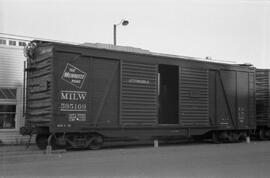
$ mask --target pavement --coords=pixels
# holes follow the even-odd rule
[[[182,144],[166,145],[156,148],[152,146],[134,147],[130,147],[126,148],[120,147],[91,151],[71,151],[64,154],[50,154],[48,155],[42,154],[14,156],[6,156],[0,157],[0,177],[45,177],[81,177],[128,178],[142,177],[145,178],[173,177],[178,178],[212,178],[216,177],[221,178],[269,178],[270,172],[269,166],[270,164],[270,141],[262,141],[260,142],[225,144]]]
[[[17,155],[26,154],[41,153],[42,151],[38,149],[36,145],[34,144],[28,145],[30,146],[19,144],[21,145],[0,145],[0,155]]]

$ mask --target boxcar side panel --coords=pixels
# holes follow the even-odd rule
[[[90,125],[96,127],[118,127],[119,121],[119,68],[120,68],[118,60],[114,60],[104,59],[93,58],[91,61],[91,69],[90,75],[91,73],[89,84],[90,82],[90,94],[92,102],[91,108],[89,108],[91,111],[90,118]]]
[[[228,112],[230,119],[231,117],[231,123],[233,127],[233,128],[237,128],[238,123],[237,122],[237,110],[236,112],[237,104],[237,71],[221,70],[220,75],[221,73],[221,84],[223,88],[219,91],[221,91],[224,93],[224,97],[227,108],[229,113]],[[219,108],[221,112],[222,109],[223,108]]]
[[[54,106],[52,124],[50,128],[50,132],[64,132],[67,130],[71,131],[75,130],[79,130],[81,124],[88,125],[89,121],[87,117],[90,113],[91,104],[90,99],[89,86],[90,88],[89,82],[90,60],[84,57],[79,53],[74,53],[62,51],[56,51],[54,57],[54,71]]]
[[[208,70],[204,69],[198,69],[194,68],[182,67],[179,73],[180,77],[179,88],[179,103],[180,103],[179,107],[180,113],[179,118],[181,126],[201,127],[206,126],[210,126],[209,117],[209,113],[208,80]]]
[[[252,129],[256,128],[256,96],[255,98],[256,92],[255,75],[255,73],[251,72],[249,72],[249,99],[248,97],[249,109],[248,120],[249,128],[254,128]]]
[[[235,73],[232,73],[228,71],[217,71],[216,76],[216,112],[217,126],[221,129],[230,129],[234,128],[236,124],[235,121],[235,111],[234,113],[235,102],[236,84]]]
[[[238,128],[245,129],[243,128],[248,128],[249,124],[248,120],[249,108],[249,76],[248,72],[237,72],[237,122]]]
[[[157,124],[158,120],[158,111],[157,82],[157,78],[158,68],[156,64],[139,63],[123,61],[121,68],[121,94],[120,125],[124,127],[129,126],[152,126]]]
[[[254,75],[252,79],[252,73],[247,72],[224,70],[211,70],[210,73],[210,109],[210,117],[213,123],[217,125],[221,129],[243,129],[254,128],[254,109],[252,109],[254,106]]]
[[[217,104],[217,72],[213,70],[209,70],[209,116],[210,122],[212,126],[216,126],[217,124],[217,108],[216,110]]]
[[[99,127],[118,127],[119,109],[119,60],[113,60],[101,58],[95,58],[78,53],[63,52],[57,52],[54,60],[55,64],[54,76],[55,78],[55,95],[54,116],[53,123],[51,127],[51,132],[59,132],[68,130],[70,132],[79,132],[81,131],[86,132]]]

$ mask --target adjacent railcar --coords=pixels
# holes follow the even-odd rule
[[[34,132],[37,133],[36,142],[40,148],[45,148],[48,140],[54,146],[62,146],[68,148],[85,148],[98,149],[103,143],[105,138],[160,139],[175,137],[210,137],[217,141],[223,140],[236,141],[247,135],[256,128],[255,113],[255,69],[250,66],[226,64],[199,60],[195,58],[154,53],[144,50],[133,50],[127,51],[115,46],[111,49],[102,47],[65,44],[41,41],[33,41],[28,48],[27,72],[26,119],[28,127],[34,128]]]
[[[270,70],[268,69],[256,69],[256,123],[257,127],[256,130],[256,137],[262,140],[266,139],[270,139],[270,90]]]

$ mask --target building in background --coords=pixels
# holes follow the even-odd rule
[[[0,144],[17,144],[26,143],[30,137],[26,136],[22,136],[20,133],[20,128],[25,125],[24,112],[24,93],[24,62],[26,61],[26,57],[24,55],[24,48],[30,41],[34,40],[52,41],[61,43],[77,44],[75,43],[44,39],[24,36],[20,36],[11,34],[0,33]],[[31,140],[34,141],[34,139]]]
[[[12,35],[0,34],[0,143],[5,144],[18,144],[23,143],[27,141],[28,137],[24,137],[19,133],[20,127],[24,125],[23,103],[24,69],[24,61],[26,61],[24,54],[24,48],[32,39],[27,37],[23,37]]]

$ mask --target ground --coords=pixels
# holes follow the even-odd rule
[[[51,154],[45,154],[39,151],[33,152],[30,154],[9,154],[1,153],[0,178],[11,177],[156,177],[173,177],[196,178],[215,178],[220,177],[237,178],[270,177],[270,141],[262,141],[260,142],[225,144],[214,144],[208,143],[163,145],[157,148],[151,146],[113,147],[107,147],[104,149],[96,151],[82,151],[55,152]]]

